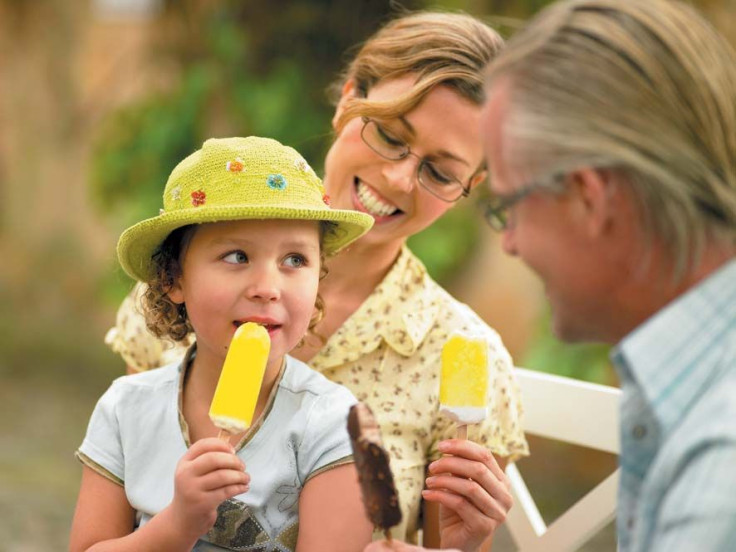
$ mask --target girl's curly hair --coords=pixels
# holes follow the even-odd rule
[[[142,304],[147,328],[157,337],[178,341],[184,340],[194,330],[188,318],[185,304],[174,303],[168,295],[181,273],[180,257],[190,242],[197,226],[189,225],[172,231],[157,250],[152,257],[156,272],[156,277],[146,283],[147,287],[142,297]],[[323,319],[325,306],[322,297],[317,293],[314,312],[308,327],[308,333],[315,337],[324,345],[325,339],[313,329]],[[327,221],[320,221],[320,246],[322,246],[326,235],[334,233],[337,225]],[[328,273],[325,261],[325,253],[321,248],[320,259],[320,282]]]

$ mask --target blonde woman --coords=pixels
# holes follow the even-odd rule
[[[310,338],[292,354],[333,381],[343,384],[375,411],[389,452],[404,516],[392,535],[408,542],[416,542],[418,530],[424,529],[424,544],[466,550],[488,549],[494,532],[512,506],[509,488],[503,469],[507,461],[528,453],[520,421],[521,407],[510,358],[498,335],[465,305],[459,303],[428,276],[423,265],[406,246],[406,239],[429,226],[485,178],[480,129],[484,69],[502,47],[502,40],[491,28],[467,14],[416,13],[391,21],[366,42],[338,81],[339,98],[332,123],[336,136],[325,162],[324,183],[333,208],[358,210],[373,216],[374,226],[364,237],[327,263],[328,273],[319,285],[326,313],[315,329],[326,341]],[[471,331],[487,339],[493,386],[488,405],[490,417],[470,432],[471,442],[454,441],[455,425],[438,414],[438,384],[441,348],[448,335],[457,330]],[[146,331],[131,296],[122,307],[108,343],[137,371],[155,367],[181,352],[153,339]]]

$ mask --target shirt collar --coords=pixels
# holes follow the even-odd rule
[[[192,444],[189,428],[188,424],[184,416],[183,399],[184,395],[184,387],[189,369],[191,368],[191,364],[196,356],[197,345],[194,341],[186,352],[178,368],[177,411],[179,424],[185,444],[188,449]],[[264,422],[274,404],[277,392],[287,367],[287,363],[288,355],[284,355],[278,376],[275,380],[266,404],[263,411],[259,417],[245,432],[239,441],[234,447],[236,452],[245,446],[255,435]]]
[[[724,339],[727,334],[736,332],[736,258],[727,263],[699,284],[676,299],[624,338],[612,352],[612,359],[624,384],[629,383],[641,388],[651,405],[655,415],[665,431],[675,425],[720,369],[722,357],[727,353],[728,339]]]
[[[310,361],[310,365],[322,369],[353,361],[373,351],[384,341],[399,354],[407,357],[413,354],[422,343],[437,317],[438,309],[427,286],[429,278],[423,265],[405,245],[394,264],[382,281],[364,302],[330,338],[324,348]]]

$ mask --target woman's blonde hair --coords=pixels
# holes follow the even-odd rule
[[[503,47],[503,40],[491,27],[467,14],[435,12],[416,12],[390,21],[364,43],[333,88],[338,98],[344,82],[353,81],[357,95],[348,102],[336,124],[338,133],[349,120],[359,115],[383,118],[393,118],[411,111],[435,86],[442,85],[450,87],[462,96],[477,105],[481,105],[485,98],[483,82],[484,69]],[[380,81],[400,77],[408,74],[416,74],[416,83],[409,92],[389,102],[376,102],[365,99],[370,89]]]
[[[736,55],[731,47],[694,9],[682,3],[668,0],[572,0],[551,5],[510,41],[506,50],[490,68],[489,82],[505,79],[509,86],[509,109],[503,130],[510,146],[506,160],[512,170],[523,170],[539,177],[564,174],[582,167],[609,168],[623,173],[638,201],[649,239],[655,236],[667,245],[680,273],[699,256],[707,240],[728,244],[736,243]]]

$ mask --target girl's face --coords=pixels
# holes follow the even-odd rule
[[[185,303],[188,316],[195,331],[198,346],[197,355],[208,361],[223,363],[232,337],[239,324],[251,321],[265,326],[271,339],[268,367],[277,370],[284,355],[295,347],[307,330],[315,306],[320,272],[320,238],[318,222],[293,220],[245,220],[204,224],[198,226],[182,255],[181,263],[182,273],[169,294],[173,302]]]
[[[328,153],[325,163],[325,185],[333,207],[339,209],[353,209],[372,214],[376,223],[369,233],[361,239],[362,243],[379,244],[400,243],[428,226],[448,210],[453,205],[436,197],[419,185],[417,172],[420,161],[417,156],[457,178],[466,187],[473,187],[485,177],[485,173],[475,174],[483,159],[480,129],[481,107],[474,104],[446,86],[438,86],[432,90],[414,110],[397,119],[379,121],[381,137],[393,144],[404,142],[414,154],[397,161],[383,158],[370,148],[361,137],[364,121],[359,117],[350,120],[337,137]],[[389,101],[411,90],[416,76],[409,75],[380,82],[368,92],[368,100]],[[352,83],[345,85],[333,124],[341,112],[345,101],[354,95]]]

